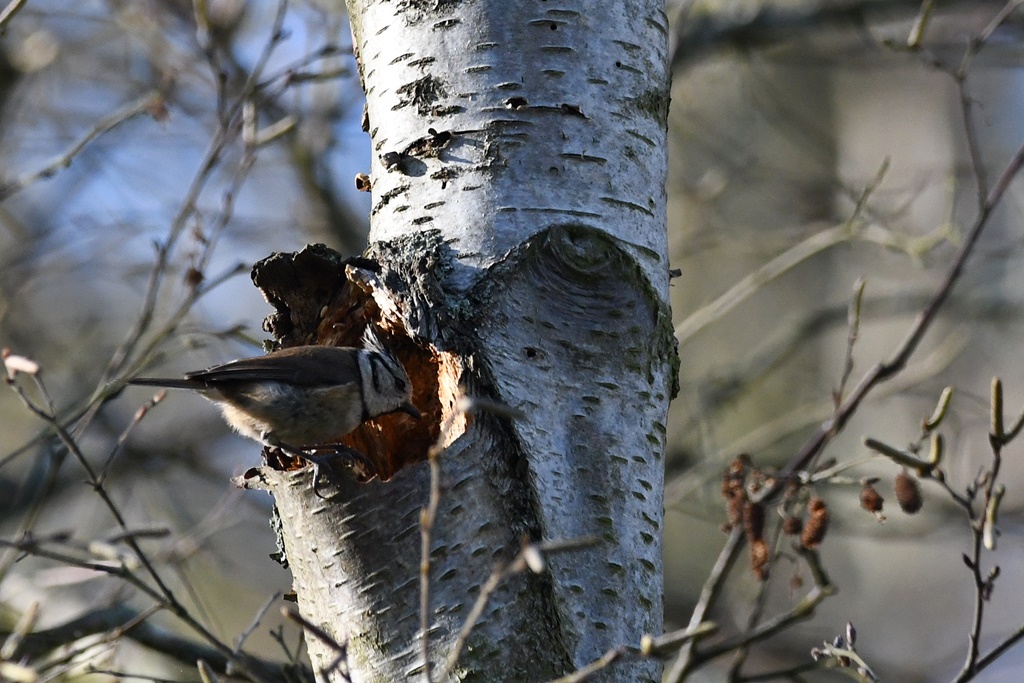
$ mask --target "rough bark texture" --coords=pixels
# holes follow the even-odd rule
[[[440,2],[350,0],[349,8],[374,151],[372,228],[374,241],[402,240],[426,228],[438,229],[457,256],[445,284],[463,290],[485,274],[482,270],[551,224],[586,224],[619,237],[659,292],[667,291],[666,234],[664,229],[665,129],[668,102],[667,23],[662,4],[650,0],[518,3],[451,0]]]
[[[669,312],[664,206],[667,25],[660,4],[652,2],[353,2],[349,7],[374,142],[371,261],[355,271],[328,254],[317,254],[336,268],[334,285],[323,267],[274,267],[295,282],[273,286],[276,321],[308,329],[319,343],[338,343],[373,318],[389,332],[417,390],[414,400],[427,417],[420,426],[381,422],[362,430],[396,474],[389,480],[360,484],[335,475],[326,501],[311,495],[308,474],[267,467],[249,474],[249,485],[270,489],[277,501],[282,536],[303,615],[340,641],[348,639],[352,681],[400,681],[420,671],[420,511],[427,503],[431,479],[424,452],[454,410],[459,391],[500,401],[522,412],[520,420],[481,412],[459,423],[441,459],[441,503],[431,538],[429,639],[435,668],[449,654],[460,627],[496,563],[511,558],[524,542],[597,536],[598,546],[548,557],[545,573],[515,575],[496,592],[461,657],[456,678],[479,681],[543,681],[587,665],[612,647],[637,644],[642,634],[660,632],[664,420],[673,385],[675,356]],[[660,678],[659,662],[629,658],[591,680],[654,681]],[[312,638],[309,653],[320,670],[336,657],[332,648]],[[290,301],[288,287],[318,302]],[[304,284],[307,269],[324,285]]]
[[[663,485],[661,459],[665,435],[664,413],[650,407],[667,405],[670,389],[666,360],[673,352],[668,311],[659,307],[635,265],[614,242],[596,231],[554,228],[536,237],[491,270],[479,308],[479,344],[498,397],[528,417],[513,423],[515,441],[511,446],[530,462],[521,485],[529,489],[544,538],[573,538],[595,534],[604,541],[593,549],[549,558],[555,598],[563,629],[577,665],[591,661],[616,644],[637,644],[637,633],[658,631],[661,617],[661,520]],[[641,680],[638,667],[631,680]]]

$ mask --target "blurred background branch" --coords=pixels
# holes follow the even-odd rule
[[[1021,589],[1017,543],[998,544],[999,581],[986,584],[992,553],[982,552],[957,500],[991,464],[989,378],[1002,377],[1008,406],[1024,405],[1024,377],[1015,340],[1024,334],[1020,180],[1007,173],[1024,138],[1019,112],[1024,94],[1021,2],[996,0],[682,0],[668,4],[673,39],[672,177],[669,187],[674,319],[681,347],[681,390],[669,423],[666,547],[666,631],[715,622],[717,630],[685,645],[675,669],[713,680],[763,680],[774,673],[821,681],[845,677],[809,655],[849,621],[858,624],[857,653],[883,681],[967,680],[982,670],[999,681],[1019,670],[1020,617],[1011,600],[984,603],[983,624],[973,609],[988,587],[1009,596]],[[360,128],[362,100],[343,11],[327,2],[137,0],[83,4],[14,0],[0,11],[0,127],[0,345],[40,364],[52,399],[51,426],[40,425],[11,391],[0,392],[0,626],[6,635],[31,622],[15,651],[40,675],[96,670],[195,679],[195,658],[226,672],[224,645],[245,631],[250,677],[269,681],[302,662],[299,629],[268,607],[288,585],[288,574],[266,557],[276,551],[267,498],[229,491],[228,479],[256,461],[256,450],[228,435],[218,417],[201,402],[178,396],[153,408],[150,394],[122,388],[121,379],[144,368],[169,374],[259,352],[266,304],[241,274],[265,255],[322,241],[348,254],[363,249],[369,204],[350,182],[372,153]],[[946,276],[981,207],[990,223],[907,367],[858,406],[846,429],[822,451],[822,470],[806,474],[784,514],[807,516],[810,496],[826,501],[832,520],[827,540],[810,550],[767,523],[765,583],[741,559],[752,544],[741,526],[722,535],[721,472],[741,453],[750,453],[756,471],[769,478],[835,415],[833,393],[849,359],[852,380],[888,358]],[[947,384],[957,397],[943,423],[945,481],[922,480],[922,512],[880,518],[861,509],[859,480],[895,473],[863,446],[862,435],[900,444],[918,428]],[[1003,467],[998,523],[1003,539],[1019,535],[1023,485],[1017,468]],[[142,553],[189,617],[184,621],[125,577]],[[849,290],[861,276],[866,282],[856,343],[848,355]],[[105,503],[69,462],[71,440],[110,499]],[[995,649],[975,648],[970,671],[964,669],[964,644],[991,635]],[[91,647],[70,632],[98,635],[103,647]],[[1011,460],[1022,446],[1014,441],[999,456]],[[836,596],[820,591],[825,570]]]

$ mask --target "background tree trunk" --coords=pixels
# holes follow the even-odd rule
[[[429,648],[435,681],[482,586],[497,563],[511,558],[526,543],[596,537],[596,546],[548,556],[545,572],[514,575],[493,595],[455,669],[461,681],[541,681],[575,670],[620,645],[637,645],[641,634],[660,632],[662,617],[661,537],[665,417],[675,378],[675,349],[669,308],[665,221],[667,24],[661,3],[636,1],[592,3],[349,3],[355,46],[367,97],[373,149],[371,263],[352,268],[321,249],[271,259],[256,267],[255,280],[279,310],[271,328],[283,343],[344,343],[371,317],[393,334],[389,341],[409,370],[425,420],[415,428],[399,420],[368,426],[353,442],[398,473],[388,481],[334,481],[327,501],[313,496],[307,474],[266,468],[249,479],[273,492],[302,615],[347,647],[353,681],[400,681],[423,670],[420,624],[421,510],[427,505],[432,480],[424,455],[444,419],[455,416],[458,393],[495,399],[523,413],[519,419],[485,411],[457,420],[440,459],[440,500],[430,537]],[[638,659],[616,665],[594,680],[659,681],[660,662]],[[312,635],[308,646],[316,669],[326,670],[337,652]]]

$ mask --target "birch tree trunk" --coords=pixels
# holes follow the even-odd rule
[[[269,326],[283,344],[353,342],[368,319],[391,332],[385,339],[409,370],[423,422],[391,417],[367,425],[349,441],[375,461],[380,478],[365,484],[333,476],[326,501],[312,494],[308,472],[268,466],[248,474],[248,485],[272,491],[301,614],[342,645],[353,682],[424,679],[426,650],[433,680],[543,681],[568,673],[662,628],[662,454],[667,408],[675,380],[675,349],[669,308],[665,221],[667,24],[661,3],[642,0],[591,2],[393,2],[350,0],[349,8],[373,145],[371,261],[343,262],[322,248],[273,257],[258,266],[253,277],[279,311]],[[493,570],[529,543],[596,537],[595,545],[547,556],[545,569],[508,576],[491,596],[453,669],[444,669],[465,621]],[[429,534],[429,562],[421,565],[422,515],[432,488],[426,453],[446,418],[454,425],[439,459],[437,514]],[[660,681],[660,662],[628,656],[591,680]],[[332,644],[310,634],[309,655],[323,679],[345,681]],[[500,402],[521,413],[456,413],[459,392]],[[426,648],[421,630],[422,566],[428,578]]]

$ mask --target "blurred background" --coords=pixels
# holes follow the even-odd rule
[[[108,382],[127,373],[170,374],[260,352],[268,306],[248,280],[249,266],[273,251],[293,251],[318,241],[351,255],[364,247],[369,200],[354,189],[353,177],[368,167],[369,139],[359,130],[362,102],[343,10],[332,3],[255,0],[28,2],[2,28],[0,52],[0,345],[37,361],[59,416],[80,421],[79,444],[101,467],[113,453],[106,487],[134,526],[168,533],[143,543],[173,575],[178,596],[227,643],[245,631],[275,593],[289,590],[288,573],[266,556],[275,551],[268,496],[234,489],[227,479],[258,462],[258,448],[228,433],[215,410],[196,396],[171,395],[120,438],[152,393],[133,387],[94,414],[86,408]],[[727,462],[744,451],[760,466],[782,465],[831,414],[847,351],[849,303],[858,277],[866,282],[851,385],[876,362],[889,358],[938,284],[978,211],[978,176],[991,187],[1024,139],[1024,15],[1013,1],[675,1],[667,7],[673,30],[669,232],[672,266],[682,271],[671,289],[682,363],[680,393],[671,410],[666,501],[666,629],[684,626],[724,540],[720,478]],[[904,372],[875,391],[824,456],[851,463],[850,482],[819,487],[833,514],[821,557],[839,591],[806,620],[750,650],[747,675],[809,661],[810,649],[857,624],[859,652],[885,681],[951,680],[965,657],[974,599],[974,582],[960,559],[972,540],[964,515],[938,486],[925,482],[922,513],[903,515],[891,501],[892,462],[871,458],[861,439],[868,435],[902,447],[916,439],[943,386],[956,388],[944,427],[949,484],[961,492],[989,462],[988,395],[992,376],[1003,378],[1009,415],[1024,407],[1022,181],[1014,181],[998,206],[949,303]],[[0,521],[5,539],[71,532],[82,542],[116,533],[110,514],[12,391],[0,391]],[[114,578],[9,552],[0,560],[0,604],[14,615],[38,600],[43,628],[107,604],[149,605]],[[1021,626],[1022,552],[1020,446],[1006,449],[1000,545],[989,561],[1003,568],[985,618],[984,647]],[[760,587],[741,559],[727,583],[725,605],[710,615],[728,631],[746,630]],[[803,594],[801,568],[784,554],[777,562],[761,610],[763,620],[787,609]],[[111,668],[170,677],[194,672],[123,645],[90,650]],[[273,609],[247,643],[268,657],[285,659],[298,642],[297,628],[279,626]],[[886,522],[858,508],[858,477],[879,476]],[[976,680],[1011,681],[1024,659],[1013,649]],[[729,658],[691,680],[725,681]],[[806,680],[847,680],[835,673],[814,672]]]

